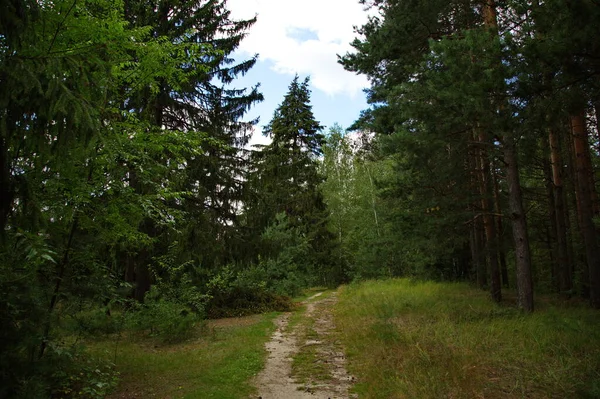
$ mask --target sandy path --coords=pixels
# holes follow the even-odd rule
[[[305,316],[314,319],[314,329],[319,338],[308,341],[298,342],[301,335],[298,330],[302,326],[298,326],[291,330],[287,329],[291,313],[284,314],[276,320],[277,328],[266,348],[269,353],[265,367],[256,380],[260,399],[301,399],[305,398],[318,399],[345,399],[354,398],[348,392],[353,378],[345,371],[345,358],[341,349],[332,338],[331,334],[335,328],[331,311],[337,300],[336,292],[323,299],[319,298],[321,293],[315,295],[306,301],[307,305]],[[332,376],[330,380],[323,382],[303,384],[296,383],[291,375],[291,366],[292,356],[304,347],[309,345],[317,345],[319,356],[319,362],[325,363]]]

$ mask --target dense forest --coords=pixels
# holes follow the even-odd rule
[[[526,312],[534,311],[534,292],[588,300],[592,308],[600,308],[600,244],[597,236],[600,205],[596,182],[600,147],[600,4],[594,0],[450,0],[360,0],[374,15],[357,32],[353,53],[338,55],[343,68],[369,77],[369,106],[347,131],[340,126],[323,127],[311,110],[309,80],[296,76],[263,132],[271,143],[250,148],[247,143],[258,121],[245,118],[252,106],[264,99],[258,87],[239,88],[235,80],[255,65],[258,56],[235,60],[232,55],[257,20],[232,20],[225,0],[162,0],[148,3],[137,0],[0,0],[0,397],[67,397],[73,384],[90,397],[102,397],[112,378],[81,348],[80,337],[128,329],[142,331],[170,340],[185,336],[186,328],[205,318],[286,309],[290,298],[309,286],[332,286],[357,280],[404,276],[422,279],[471,281],[498,302],[516,289],[516,306]],[[72,371],[83,368],[98,372],[73,382]]]

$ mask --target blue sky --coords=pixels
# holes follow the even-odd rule
[[[311,83],[313,112],[320,123],[328,127],[338,122],[345,129],[358,118],[360,111],[367,107],[363,89],[369,85],[366,78],[344,70],[337,62],[337,55],[353,50],[349,43],[356,37],[353,27],[366,23],[368,13],[357,0],[229,0],[227,4],[232,13],[232,18],[241,19],[257,16],[257,22],[250,30],[234,57],[241,60],[259,53],[259,61],[247,75],[233,84],[238,87],[248,87],[260,82],[265,101],[253,108],[248,114],[248,120],[260,115],[258,134],[251,142],[265,142],[260,134],[263,125],[269,122],[275,109],[281,102],[295,74],[303,78],[310,75]]]
[[[282,100],[294,75],[283,73],[278,73],[273,70],[272,62],[260,60],[248,74],[235,82],[236,87],[249,87],[260,82],[260,91],[264,94],[265,100],[251,109],[245,119],[249,120],[259,116],[260,120],[258,126],[259,130],[271,120],[273,113]],[[352,97],[345,94],[337,94],[331,95],[312,86],[311,103],[315,117],[320,123],[328,128],[338,122],[342,127],[347,128],[358,118],[360,111],[367,107],[364,93],[360,92]],[[301,79],[309,75],[300,75]]]

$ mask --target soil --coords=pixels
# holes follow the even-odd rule
[[[302,324],[288,328],[291,313],[286,313],[280,316],[276,321],[277,328],[270,341],[266,344],[266,348],[269,353],[265,368],[256,378],[259,399],[348,399],[357,397],[348,393],[354,378],[348,374],[345,368],[345,357],[342,349],[334,336],[335,327],[332,313],[332,309],[338,299],[335,292],[324,298],[320,298],[321,292],[306,300],[306,311],[305,316],[314,319],[314,330],[318,338],[305,341],[300,331]],[[292,357],[305,346],[317,346],[318,362],[325,364],[331,377],[324,380],[319,379],[299,384],[292,375]]]

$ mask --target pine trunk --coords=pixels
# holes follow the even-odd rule
[[[490,291],[492,299],[497,302],[502,300],[500,271],[498,261],[498,238],[493,213],[494,211],[491,198],[493,197],[490,163],[484,146],[489,143],[484,133],[479,132],[480,156],[480,186],[481,202],[486,243],[485,247],[488,261],[490,280]]]
[[[508,189],[509,195],[509,209],[515,246],[518,306],[528,312],[533,311],[533,283],[532,279],[530,250],[525,212],[523,207],[520,180],[517,162],[516,149],[511,137],[508,135],[504,135],[504,160],[506,164]]]
[[[571,261],[568,249],[567,226],[565,203],[563,188],[561,151],[559,138],[555,130],[551,128],[548,131],[550,150],[550,159],[552,171],[552,183],[555,221],[556,231],[555,230],[557,253],[556,263],[557,269],[556,275],[559,292],[567,295],[572,289],[572,284]]]
[[[566,183],[568,182],[571,186],[569,190],[565,190],[565,194],[571,194],[565,196],[568,204],[566,208],[574,210],[572,215],[570,211],[567,211],[567,228],[570,233],[571,243],[575,242],[581,245],[571,246],[571,259],[573,259],[575,268],[573,269],[574,283],[577,281],[580,296],[589,300],[589,287],[588,270],[584,240],[581,227],[582,223],[582,216],[579,198],[579,183],[577,173],[575,150],[574,142],[572,132],[565,141],[565,147],[569,149],[568,154],[569,165],[566,169],[567,175]],[[569,121],[569,130],[570,128],[570,118]]]
[[[499,239],[499,246],[498,250],[500,265],[501,272],[502,284],[504,288],[509,288],[509,281],[507,264],[506,257],[506,252],[504,242],[504,227],[502,217],[502,211],[500,202],[499,185],[497,174],[493,174],[494,192],[494,201],[495,211],[497,214],[496,218],[497,228]]]
[[[0,239],[2,239],[12,207],[14,191],[12,189],[10,166],[8,156],[8,145],[4,138],[0,137]]]
[[[485,247],[486,243],[485,230],[483,224],[483,218],[478,218],[475,225],[475,230],[478,249],[478,255],[479,257],[477,273],[478,285],[482,290],[488,290],[488,272],[486,260],[486,256]]]
[[[485,255],[483,248],[485,240],[483,231],[480,200],[469,205],[471,212],[474,217],[471,223],[470,236],[471,252],[473,268],[477,287],[483,290],[487,290],[487,273]],[[470,179],[470,187],[472,192],[478,196],[480,189],[480,157],[478,147],[472,146],[470,149],[467,162],[467,167],[469,171]],[[478,141],[478,137],[474,133],[474,142]]]
[[[592,172],[590,169],[591,165],[587,160],[589,160],[589,148],[587,145],[587,134],[584,110],[571,115],[571,123],[577,180],[576,189],[580,212],[580,227],[585,246],[588,269],[589,283],[590,303],[593,308],[600,308],[600,253],[597,238],[596,230],[593,222],[594,212],[594,206],[592,200],[592,188],[590,184]]]
[[[600,100],[596,101],[593,105],[594,106],[594,110],[596,126],[597,146],[596,150],[599,154],[600,152]]]
[[[533,285],[531,267],[530,249],[525,212],[523,207],[516,148],[512,134],[505,131],[502,135],[504,158],[506,165],[509,202],[509,210],[512,223],[513,237],[515,245],[518,302],[518,306],[528,312],[533,311]],[[492,33],[496,35],[498,30],[496,4],[495,0],[487,0],[483,5],[483,12],[485,24]],[[499,109],[503,108],[505,104],[499,104]],[[501,59],[497,59],[499,64]]]
[[[474,220],[470,227],[470,243],[471,257],[472,269],[471,276],[475,275],[475,279],[478,287],[481,288],[480,281],[479,282],[480,259],[479,248],[475,221]]]
[[[549,254],[551,259],[551,265],[550,269],[551,273],[551,283],[553,288],[556,292],[560,292],[560,267],[558,243],[557,235],[558,235],[557,217],[556,204],[554,196],[554,187],[552,173],[552,168],[549,155],[549,148],[546,141],[542,139],[541,143],[542,155],[543,153],[542,161],[548,208],[548,215],[550,223],[550,226],[546,229]]]

